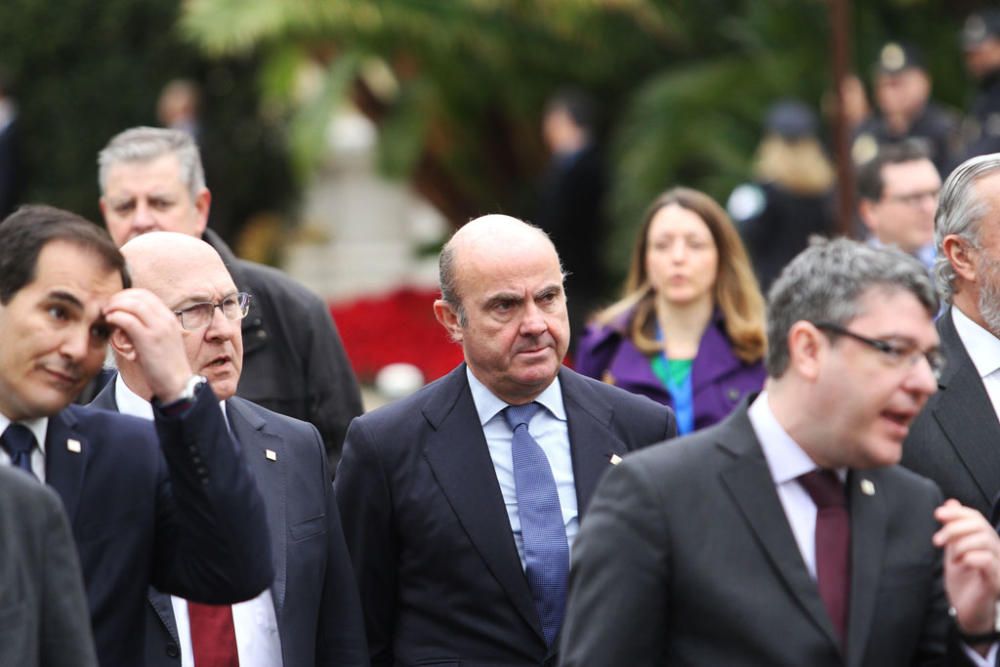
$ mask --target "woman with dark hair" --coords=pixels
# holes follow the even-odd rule
[[[673,188],[658,197],[647,212],[632,255],[623,298],[597,315],[581,340],[575,361],[577,371],[672,406],[676,413],[679,433],[686,433],[711,425],[725,417],[747,393],[761,389],[765,375],[763,360],[765,348],[764,303],[745,250],[735,228],[723,209],[707,195],[691,189]]]

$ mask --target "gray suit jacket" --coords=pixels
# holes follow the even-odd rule
[[[946,497],[956,498],[963,504],[974,507],[989,518],[1000,488],[1000,423],[980,377],[955,328],[949,307],[938,320],[937,326],[947,365],[939,382],[938,392],[932,396],[910,429],[909,435],[904,443],[902,465],[937,482]]]
[[[69,524],[58,495],[22,472],[0,465],[0,608],[0,665],[24,667],[96,667],[97,662],[80,565]]]
[[[522,666],[554,663],[554,649],[547,647],[527,580],[519,560],[499,484],[462,364],[448,375],[407,398],[357,418],[350,427],[335,484],[349,549],[359,583],[373,665]],[[559,373],[566,411],[579,512],[584,522],[591,494],[613,458],[675,434],[673,415],[667,407],[564,369]]]
[[[596,667],[671,665],[896,667],[945,663],[951,650],[956,665],[966,662],[956,644],[949,642],[948,604],[943,590],[941,553],[930,542],[937,526],[932,514],[942,497],[933,483],[898,466],[850,473],[847,480],[851,523],[851,584],[846,656],[842,650],[817,588],[804,563],[744,406],[716,427],[634,454],[607,474],[597,490],[574,549],[568,608],[562,635],[562,665]]]
[[[314,425],[272,412],[236,396],[226,402],[227,414],[233,434],[242,447],[266,506],[275,578],[271,586],[285,667],[330,666],[366,666],[368,659],[360,604],[334,497],[322,441]],[[180,664],[178,634],[169,596],[150,589],[146,628],[146,664],[150,667],[175,667]],[[111,381],[94,401],[94,406],[117,410]]]

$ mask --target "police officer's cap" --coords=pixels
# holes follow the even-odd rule
[[[962,30],[961,35],[963,47],[967,50],[974,49],[991,38],[1000,38],[1000,9],[986,9],[972,14],[968,16]]]
[[[879,52],[875,67],[875,73],[885,75],[894,75],[909,69],[916,69],[925,70],[924,62],[921,54],[917,48],[911,45],[900,42],[890,41],[883,45]]]
[[[815,135],[817,128],[817,121],[816,116],[810,108],[799,100],[787,99],[778,102],[771,106],[766,116],[765,127],[768,132],[776,134],[788,140],[794,140]]]

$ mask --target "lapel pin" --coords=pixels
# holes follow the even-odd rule
[[[613,465],[618,465],[623,459],[617,454],[612,454],[610,458],[610,463]]]
[[[269,449],[265,449],[265,456],[268,460],[273,461],[277,461],[277,453],[273,450]]]
[[[868,479],[862,479],[860,482],[860,488],[863,494],[870,496],[875,496],[875,486],[873,482]]]
[[[82,450],[81,441],[74,439],[68,439],[66,443],[67,450],[70,452],[79,454]]]

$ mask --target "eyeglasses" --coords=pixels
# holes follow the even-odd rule
[[[900,368],[904,365],[915,366],[921,358],[925,359],[935,377],[939,379],[944,369],[945,359],[940,350],[934,349],[926,351],[920,350],[916,344],[910,342],[904,343],[870,338],[851,331],[837,324],[826,322],[812,322],[814,326],[835,335],[841,335],[849,337],[882,353],[891,366]]]
[[[919,206],[926,198],[930,198],[935,203],[939,200],[940,189],[921,191],[905,194],[895,195],[886,197],[888,200],[898,202],[905,205],[913,207]]]
[[[211,322],[214,316],[214,311],[217,307],[228,320],[241,320],[248,314],[251,297],[250,293],[240,292],[229,295],[218,302],[200,302],[183,309],[174,311],[178,317],[183,329],[192,331],[207,327]]]

